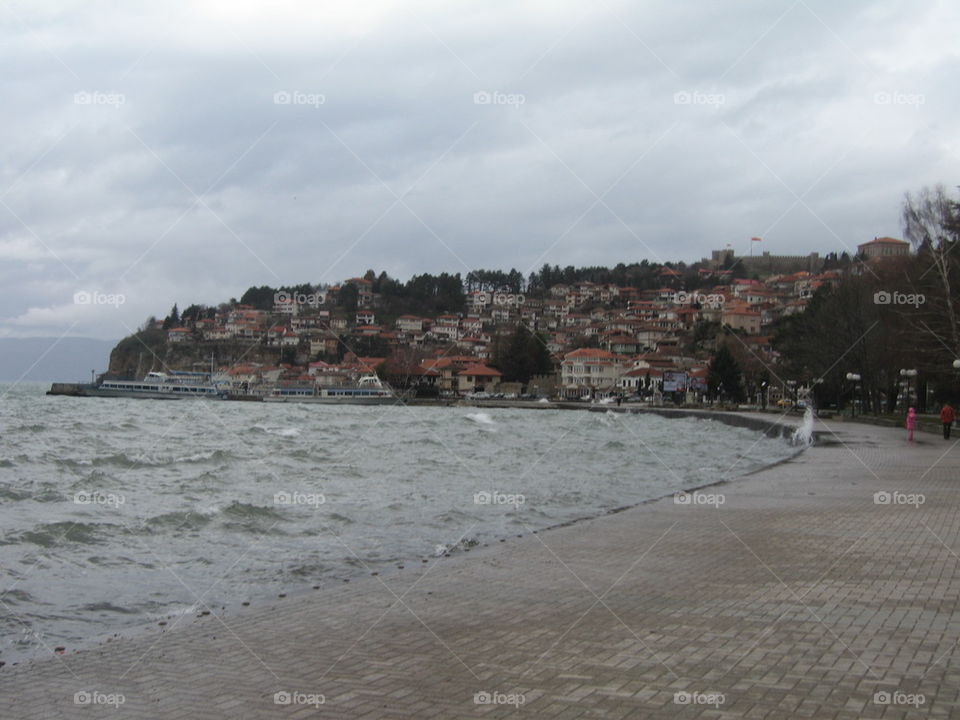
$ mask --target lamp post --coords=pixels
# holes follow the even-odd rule
[[[808,390],[807,397],[807,406],[813,408],[817,407],[815,394],[817,385],[825,383],[825,378],[820,377],[813,380]]]
[[[912,379],[917,377],[918,371],[915,369],[901,369],[899,372],[900,376],[904,379],[906,394],[907,406],[910,407],[912,394],[911,381]]]
[[[856,395],[857,385],[861,380],[861,375],[856,373],[847,373],[846,376],[847,381],[854,383],[854,396],[851,402],[851,418],[856,416]]]

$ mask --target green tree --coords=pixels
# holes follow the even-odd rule
[[[715,321],[702,320],[697,322],[687,336],[686,342],[684,347],[686,352],[693,354],[705,350],[705,345],[715,340],[720,331],[720,323]]]
[[[390,353],[390,345],[386,340],[378,336],[362,336],[353,338],[348,341],[349,350],[353,352],[359,357],[387,357]]]
[[[180,323],[180,318],[177,306],[175,302],[170,313],[165,319],[163,325],[163,329],[167,330],[174,327],[178,327]]]
[[[240,304],[247,305],[260,310],[272,310],[275,302],[276,290],[270,286],[249,287],[240,298]]]
[[[349,282],[341,288],[337,296],[337,303],[349,313],[354,313],[358,305],[358,290],[355,284]]]
[[[903,280],[898,270],[899,264],[881,263],[860,276],[852,274],[842,277],[835,287],[825,285],[814,294],[804,312],[784,317],[777,323],[772,345],[783,358],[777,373],[780,381],[794,380],[803,385],[813,386],[817,405],[841,404],[851,398],[853,390],[845,376],[849,371],[862,375],[861,387],[866,409],[874,408],[879,411],[885,405],[889,411],[898,396],[899,368],[915,367],[924,370],[916,355],[919,336],[909,330],[909,316],[917,308],[876,303],[876,293],[902,288]]]
[[[721,399],[725,398],[740,402],[744,399],[741,368],[725,344],[720,346],[710,362],[708,373],[708,386],[712,396],[720,395]]]
[[[547,345],[547,338],[541,334],[532,332],[524,325],[518,325],[505,341],[500,337],[495,347],[495,364],[503,374],[506,381],[528,383],[534,375],[547,374],[552,370],[552,360]]]
[[[203,305],[192,304],[185,309],[181,314],[181,322],[184,324],[196,322],[198,319],[202,319],[206,313],[206,309]]]

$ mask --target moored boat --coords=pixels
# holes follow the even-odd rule
[[[375,375],[367,375],[360,378],[355,385],[331,387],[299,386],[277,386],[263,397],[264,402],[323,403],[330,404],[395,404],[401,400],[396,393]]]
[[[48,394],[63,394],[87,397],[111,397],[157,399],[181,399],[198,398],[216,400],[226,399],[227,393],[226,387],[213,381],[210,373],[174,372],[150,372],[141,380],[121,380],[102,378],[96,383],[89,383],[70,385],[55,383]]]

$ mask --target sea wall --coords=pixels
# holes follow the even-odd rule
[[[773,415],[768,418],[754,414],[748,415],[734,412],[699,409],[661,408],[618,406],[611,404],[600,405],[579,403],[562,403],[542,404],[542,408],[555,408],[571,410],[585,410],[593,412],[612,412],[642,414],[654,414],[668,418],[678,418],[691,417],[721,422],[731,426],[742,427],[762,432],[771,437],[787,437],[792,436],[798,424],[792,423],[781,414]]]

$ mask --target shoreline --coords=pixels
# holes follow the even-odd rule
[[[454,558],[464,558],[470,551],[482,556],[484,551],[521,538],[577,525],[659,502],[680,493],[692,493],[703,489],[727,484],[791,461],[806,450],[808,446],[802,446],[785,458],[749,469],[730,477],[696,485],[692,485],[599,512],[584,515],[541,527],[528,527],[525,532],[516,536],[495,537],[473,546],[463,547],[458,543],[469,538],[463,537],[442,558],[445,562]],[[132,641],[173,632],[182,632],[200,624],[215,614],[211,607],[195,605],[179,614],[160,615],[147,622],[123,627],[77,640],[60,656],[89,654],[123,641]],[[797,417],[776,416],[771,419],[722,411],[695,411],[676,409],[661,409],[617,408],[604,405],[561,407],[538,404],[537,409],[566,409],[641,414],[654,414],[669,420],[691,418],[707,420],[760,432],[769,438],[780,438],[786,441],[796,428]],[[406,568],[402,565],[360,569],[354,574],[339,575],[333,578],[304,582],[303,586],[286,589],[278,586],[276,595],[251,596],[220,607],[216,614],[235,618],[260,611],[271,602],[315,596],[343,584],[373,582],[378,577],[387,578],[403,572]],[[41,650],[34,654],[2,658],[8,671],[56,660],[50,654]],[[427,556],[401,561],[415,567],[426,564],[442,556]],[[494,409],[527,409],[505,404]],[[452,408],[478,407],[470,405],[456,405]],[[204,608],[210,612],[197,614]]]
[[[512,716],[517,708],[477,705],[476,695],[517,693],[531,717],[675,717],[678,694],[718,693],[718,705],[687,709],[701,717],[888,717],[889,697],[921,697],[918,713],[932,717],[951,716],[960,668],[952,658],[960,633],[952,619],[960,610],[960,574],[944,572],[943,563],[960,564],[948,551],[960,538],[954,480],[960,464],[933,441],[908,446],[897,431],[866,426],[841,429],[836,443],[816,445],[787,462],[729,482],[722,509],[655,501],[483,549],[378,577],[268,603],[243,614],[214,615],[183,628],[8,670],[0,699],[13,717],[75,716],[74,693],[82,689],[121,693],[126,699],[113,718],[254,718],[321,713],[343,718]],[[275,693],[322,693],[325,703],[316,708],[279,707]],[[923,492],[928,503],[901,507],[875,499],[896,489]],[[832,435],[839,428],[817,427]]]

